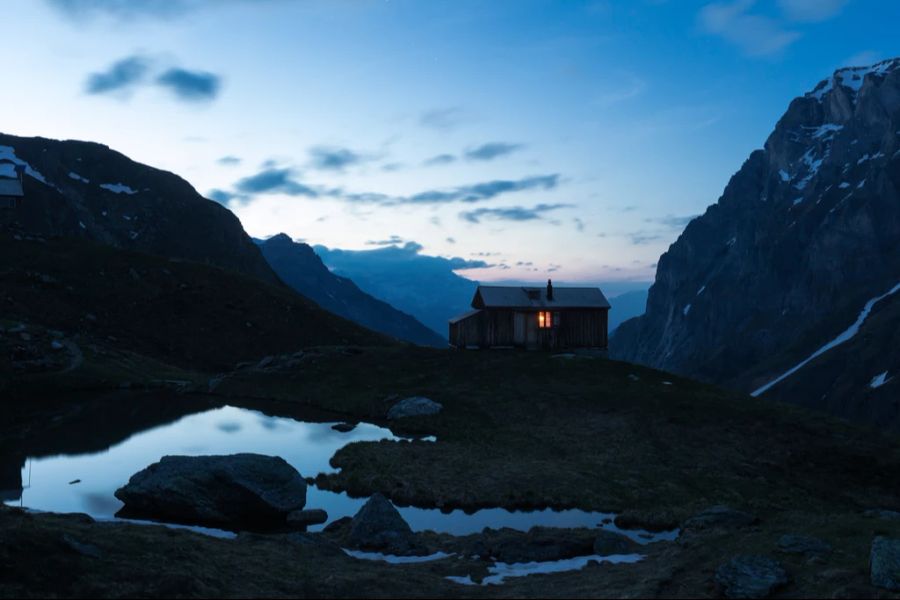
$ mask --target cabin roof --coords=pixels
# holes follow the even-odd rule
[[[453,324],[468,318],[472,316],[481,312],[481,309],[473,309],[449,319],[449,323]]]
[[[14,179],[0,178],[0,197],[6,196],[7,197],[23,197],[24,195],[22,184],[20,180]]]
[[[543,309],[574,308],[610,308],[610,304],[599,288],[580,287],[553,287],[553,300],[548,300],[546,287],[492,286],[478,286],[471,306],[478,308],[520,308]]]

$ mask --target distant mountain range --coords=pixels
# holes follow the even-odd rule
[[[350,279],[336,275],[327,268],[309,245],[292,241],[286,234],[279,234],[265,240],[257,241],[266,259],[281,279],[295,290],[327,310],[374,330],[396,338],[427,346],[447,347],[447,340],[421,323],[412,316],[400,311],[364,292]]]
[[[865,67],[843,68],[791,103],[761,150],[754,151],[728,184],[719,200],[691,223],[659,261],[655,282],[650,289],[645,315],[622,324],[610,341],[613,356],[726,385],[763,397],[823,408],[842,416],[868,420],[889,427],[900,427],[900,346],[897,335],[900,330],[900,58]]]

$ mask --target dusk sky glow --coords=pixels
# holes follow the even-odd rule
[[[239,217],[248,233],[261,238],[281,232],[313,244],[354,250],[415,242],[423,254],[486,260],[492,267],[459,271],[478,280],[557,278],[564,281],[651,280],[658,257],[677,237],[688,220],[712,204],[751,151],[760,147],[789,103],[841,66],[865,64],[900,54],[900,3],[890,0],[725,0],[720,2],[647,0],[627,2],[300,0],[6,0],[7,26],[0,42],[6,91],[0,113],[0,132],[98,141],[138,161],[180,174],[202,194],[222,202]]]

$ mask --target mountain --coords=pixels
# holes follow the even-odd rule
[[[885,427],[900,427],[896,397],[900,394],[900,351],[896,332],[900,330],[900,115],[900,58],[869,66],[840,69],[809,92],[793,100],[761,150],[754,151],[730,181],[718,201],[692,222],[659,261],[655,281],[649,292],[646,314],[622,324],[611,339],[611,355],[724,385],[765,397],[827,409],[839,415],[875,421]]]
[[[404,246],[389,246],[372,250],[354,251],[328,248],[316,245],[315,250],[325,264],[337,274],[352,279],[362,290],[404,312],[412,315],[428,327],[444,336],[448,334],[448,320],[455,315],[468,311],[477,283],[456,274],[453,269],[461,259],[449,259],[419,254],[417,245],[413,243]]]
[[[611,334],[626,320],[642,315],[645,311],[648,293],[646,289],[634,290],[609,298],[610,306],[608,327]]]
[[[26,168],[23,183],[25,196],[16,210],[0,210],[0,222],[33,235],[84,238],[121,248],[200,262],[234,270],[271,283],[277,282],[277,278],[235,216],[221,205],[204,198],[188,183],[176,175],[138,163],[101,144],[79,141],[59,141],[36,137],[22,137],[0,134],[0,176],[11,176],[16,165]]]
[[[312,247],[303,243],[295,243],[285,234],[280,234],[258,243],[266,260],[282,280],[299,293],[317,303],[323,308],[373,330],[400,339],[427,346],[446,347],[446,339],[429,329],[413,317],[364,292],[350,279],[333,274],[316,254]]]

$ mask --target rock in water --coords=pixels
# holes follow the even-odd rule
[[[439,413],[443,408],[441,404],[421,396],[413,396],[401,400],[391,407],[387,415],[388,419],[393,420],[407,417],[418,416],[425,416]]]
[[[132,476],[127,484],[114,493],[126,506],[120,511],[123,516],[138,516],[173,522],[196,524],[233,529],[265,529],[285,526],[287,514],[305,507],[307,483],[296,470],[281,458],[254,454],[236,454],[221,456],[167,456]]]
[[[724,590],[726,597],[731,598],[766,598],[778,587],[784,585],[788,582],[788,577],[786,572],[777,561],[764,556],[752,555],[741,555],[733,558],[728,562],[718,567],[715,576],[715,580]]]
[[[870,578],[873,585],[893,591],[900,591],[900,539],[893,539],[880,536],[875,538],[871,546],[870,563]]]
[[[748,526],[756,522],[756,518],[748,513],[742,512],[723,505],[718,505],[709,508],[691,517],[685,521],[684,526],[685,530],[711,529],[718,528],[725,529],[738,528]]]
[[[410,552],[414,544],[412,530],[389,500],[377,492],[368,500],[353,518],[348,539],[353,546],[363,549],[382,551],[392,554],[405,554]]]

